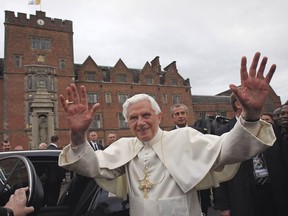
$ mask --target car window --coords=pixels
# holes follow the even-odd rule
[[[66,188],[70,182],[72,177],[72,174],[66,170],[58,166],[58,161],[56,157],[55,156],[55,160],[35,160],[31,159],[32,162],[36,172],[42,184],[44,191],[44,205],[51,206],[56,206],[60,197],[61,197]],[[58,187],[59,188],[59,192],[55,191]]]

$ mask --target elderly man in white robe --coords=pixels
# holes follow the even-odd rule
[[[212,135],[204,135],[189,127],[167,132],[160,129],[159,125],[161,120],[161,109],[153,98],[144,94],[138,94],[128,99],[123,105],[123,114],[128,123],[131,131],[135,137],[120,139],[103,151],[93,151],[86,139],[86,133],[99,105],[95,104],[89,111],[87,101],[86,89],[82,85],[79,93],[73,83],[66,88],[67,98],[60,94],[60,99],[67,116],[70,127],[71,139],[71,144],[64,148],[59,158],[59,165],[78,174],[94,178],[104,189],[120,196],[128,194],[130,203],[130,216],[168,216],[172,215],[183,216],[201,216],[201,210],[196,190],[217,186],[220,182],[230,179],[237,171],[238,163],[254,156],[272,145],[275,140],[275,136],[270,124],[259,120],[264,103],[268,93],[269,84],[276,69],[276,65],[272,65],[264,78],[264,72],[267,61],[265,56],[259,65],[260,53],[256,53],[248,71],[246,67],[247,63],[246,57],[242,57],[240,70],[241,88],[237,88],[234,84],[230,84],[230,88],[244,109],[239,120],[233,130],[219,137]],[[125,175],[125,184],[119,183],[118,177]]]

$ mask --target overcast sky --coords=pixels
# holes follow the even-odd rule
[[[175,60],[179,73],[185,79],[189,77],[193,95],[214,95],[228,89],[229,83],[240,84],[239,74],[240,60],[243,55],[247,56],[249,65],[256,50],[269,58],[268,63],[269,69],[273,62],[278,66],[271,85],[275,92],[280,96],[283,104],[288,98],[288,0],[282,0],[177,0],[41,0],[41,6],[28,5],[28,0],[1,0],[0,21],[2,25],[0,29],[0,58],[4,58],[4,30],[5,10],[30,14],[35,14],[37,9],[46,12],[47,17],[64,19],[73,21],[74,39],[74,55],[75,63],[83,63],[89,55],[93,58],[98,65],[113,66],[121,58],[128,68],[135,68],[142,69],[145,63],[159,56],[162,69]]]

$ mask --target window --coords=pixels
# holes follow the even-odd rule
[[[206,113],[204,112],[200,112],[199,115],[199,117],[205,117],[206,115]]]
[[[87,93],[88,104],[89,103],[97,103],[98,101],[98,97],[97,93]]]
[[[93,128],[96,129],[94,128],[98,129],[102,128],[102,114],[100,113],[96,113],[96,114],[91,124],[90,128]]]
[[[172,79],[172,86],[177,86],[178,84],[177,79]]]
[[[155,84],[154,83],[153,77],[151,76],[146,76],[145,79],[146,80],[146,84],[151,85]]]
[[[122,83],[126,83],[126,78],[127,78],[126,74],[118,74],[117,77],[117,82]]]
[[[27,79],[27,88],[28,90],[32,90],[33,88],[33,81],[32,76],[28,76]]]
[[[175,104],[181,103],[181,96],[179,95],[172,95],[172,99],[174,105]]]
[[[86,81],[96,81],[96,77],[95,72],[87,71],[86,74]]]
[[[66,66],[66,60],[64,59],[60,59],[60,63],[59,61],[60,65],[59,68],[60,66],[60,70],[65,70]]]
[[[118,95],[118,103],[123,104],[126,100],[127,98],[128,100],[128,94],[124,94],[120,93]]]
[[[101,144],[99,145],[104,146],[104,139],[97,139],[97,144]]]
[[[14,58],[14,66],[17,68],[21,68],[22,66],[22,56],[20,55],[15,55]]]
[[[220,116],[227,117],[227,115],[226,111],[220,111],[219,114]]]
[[[167,104],[168,102],[168,98],[167,94],[162,94],[162,102],[163,104]]]
[[[49,50],[51,46],[51,40],[47,38],[36,37],[32,37],[31,40],[31,45],[32,49],[47,50]]]
[[[128,128],[128,125],[126,121],[125,123],[125,119],[122,113],[118,113],[118,117],[119,127],[122,128]]]
[[[106,82],[110,82],[110,77],[108,71],[102,71],[103,81]]]
[[[105,102],[111,104],[112,102],[112,100],[111,93],[105,93]]]

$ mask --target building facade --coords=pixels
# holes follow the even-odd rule
[[[161,128],[169,130],[174,126],[170,114],[170,107],[177,103],[183,103],[188,106],[191,116],[189,124],[193,124],[199,117],[210,115],[221,115],[229,118],[233,116],[229,100],[229,91],[213,96],[192,96],[190,83],[189,79],[185,79],[179,74],[175,61],[162,69],[159,56],[155,57],[152,61],[144,63],[142,69],[128,68],[120,58],[113,66],[100,66],[89,56],[82,64],[76,64],[74,60],[73,39],[73,21],[49,18],[43,11],[36,11],[36,15],[30,15],[5,11],[5,24],[4,59],[0,59],[0,123],[0,140],[9,139],[12,147],[20,144],[26,149],[37,149],[40,142],[49,143],[52,135],[57,134],[60,138],[60,146],[65,146],[69,141],[69,128],[64,110],[58,100],[59,94],[66,94],[65,88],[73,82],[79,88],[83,84],[87,90],[89,108],[97,101],[101,104],[91,125],[91,129],[96,129],[101,143],[105,142],[106,135],[111,131],[117,132],[118,137],[132,136],[122,114],[122,104],[127,98],[139,93],[145,93],[154,97],[159,104],[163,112]],[[280,99],[271,88],[265,110],[272,111],[281,105]]]
[[[104,142],[105,134],[113,130],[120,137],[132,135],[129,130],[121,112],[123,102],[134,94],[143,93],[149,94],[156,99],[164,113],[161,125],[165,130],[173,127],[169,110],[174,103],[185,103],[192,110],[191,86],[188,79],[184,79],[178,72],[175,61],[163,69],[161,67],[159,57],[155,57],[151,62],[146,62],[142,69],[132,69],[127,67],[120,58],[113,67],[99,66],[90,56],[81,64],[74,64],[73,41],[73,30],[72,21],[48,18],[44,11],[37,11],[35,15],[26,16],[27,14],[5,11],[5,43],[4,58],[2,62],[0,85],[1,89],[0,98],[1,108],[0,119],[2,123],[0,127],[1,133],[1,139],[9,139],[12,147],[20,144],[26,149],[37,149],[39,143],[44,142],[49,143],[51,136],[55,134],[59,135],[62,147],[69,142],[69,129],[64,111],[58,100],[59,94],[65,94],[65,88],[71,83],[75,83],[77,87],[84,84],[87,88],[89,107],[98,101],[101,105],[90,128],[97,129],[100,141]]]

